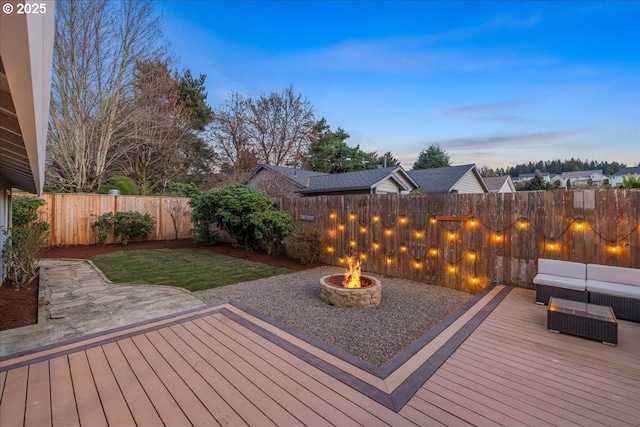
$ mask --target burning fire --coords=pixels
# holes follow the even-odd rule
[[[361,286],[360,280],[361,272],[361,263],[359,259],[355,262],[349,262],[349,266],[345,269],[344,278],[342,285],[346,288],[360,288]]]

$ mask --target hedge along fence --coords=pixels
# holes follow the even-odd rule
[[[537,258],[543,258],[640,268],[640,190],[586,190],[577,191],[466,194],[323,196],[308,198],[283,198],[275,200],[281,209],[290,212],[297,223],[313,224],[321,230],[327,241],[322,261],[328,264],[346,266],[349,255],[362,259],[364,271],[414,280],[475,293],[492,283],[531,288],[537,269]]]
[[[190,238],[192,225],[190,221],[191,209],[188,205],[189,197],[128,196],[81,194],[43,193],[42,198],[46,201],[46,205],[40,208],[40,218],[50,223],[49,246],[66,245],[89,245],[97,243],[97,236],[91,226],[98,216],[108,212],[119,212],[134,211],[144,214],[149,213],[157,220],[154,229],[146,240],[173,240],[176,236],[171,211],[180,213],[177,223],[177,238]],[[113,234],[107,239],[107,243],[111,243],[115,240]]]

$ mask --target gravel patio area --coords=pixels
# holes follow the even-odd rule
[[[383,290],[382,302],[378,307],[362,309],[332,306],[321,301],[319,297],[319,278],[328,274],[340,274],[345,270],[335,267],[322,267],[314,269],[216,288],[192,293],[206,303],[234,300],[276,319],[340,349],[378,366],[382,365],[472,297],[467,293],[408,280],[376,275],[382,282]]]

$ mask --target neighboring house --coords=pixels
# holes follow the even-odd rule
[[[252,172],[245,179],[242,183],[257,189],[263,190],[272,197],[301,197],[299,190],[303,190],[308,186],[310,178],[314,176],[328,175],[327,173],[310,171],[301,169],[261,164]]]
[[[310,176],[308,184],[305,189],[299,190],[299,193],[305,196],[330,195],[359,194],[407,194],[416,189],[418,185],[400,165],[394,167],[381,168],[335,174],[327,174]]]
[[[560,186],[566,188],[569,180],[571,183],[571,188],[593,186],[598,187],[602,186],[603,182],[607,177],[603,175],[602,170],[590,170],[586,171],[564,172],[561,174],[553,176],[553,183],[557,180],[560,181]]]
[[[513,181],[509,175],[503,175],[505,176],[489,177],[482,177],[490,193],[512,193],[516,191]]]
[[[47,8],[45,13],[37,14],[0,13],[0,227],[7,230],[11,223],[11,194],[13,188],[36,194],[41,194],[44,181],[45,151],[48,124],[53,50],[54,24],[54,1],[43,2]],[[0,233],[0,252],[4,246],[4,234]],[[4,266],[0,259],[0,280],[4,274]]]
[[[636,175],[640,177],[640,167],[625,167],[613,175],[611,177],[610,183],[612,188],[615,188],[622,184],[623,180],[623,176],[628,175]]]
[[[409,171],[408,174],[419,186],[421,193],[457,193],[461,194],[478,193],[487,193],[489,191],[475,164],[467,164],[467,165],[444,167],[440,168],[424,169]]]
[[[512,180],[514,184],[519,183],[525,183],[530,181],[534,178],[535,174],[536,173],[533,173],[529,174],[522,174],[516,177],[513,177]],[[541,173],[544,182],[550,184],[554,181],[553,180],[549,172],[547,172]]]

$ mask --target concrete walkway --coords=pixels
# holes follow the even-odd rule
[[[57,259],[43,259],[40,266],[40,282],[38,324],[0,332],[0,357],[22,351],[148,320],[204,306],[203,302],[184,289],[175,287],[151,285],[125,285],[111,283],[91,261],[85,260]]]

